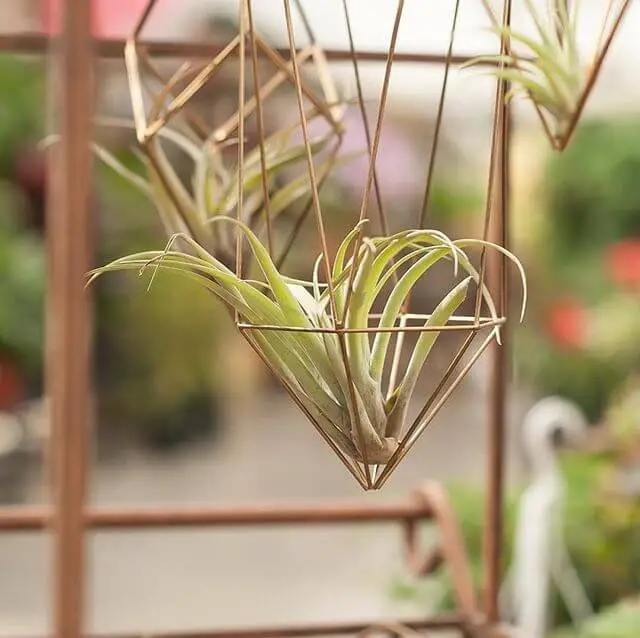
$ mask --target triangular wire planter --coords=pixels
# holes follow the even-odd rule
[[[263,361],[349,472],[364,490],[377,490],[383,487],[390,476],[413,447],[479,358],[498,337],[500,328],[506,321],[505,317],[453,315],[448,324],[424,328],[428,315],[404,313],[397,318],[397,326],[384,330],[373,327],[367,331],[368,336],[374,336],[384,332],[391,332],[395,338],[395,346],[392,351],[392,364],[385,392],[388,397],[394,388],[394,383],[401,375],[398,368],[406,334],[418,335],[427,332],[454,332],[463,336],[463,343],[456,351],[436,387],[429,395],[416,416],[403,427],[402,435],[395,439],[393,446],[384,462],[371,462],[366,451],[364,427],[357,417],[351,425],[350,450],[345,450],[344,433],[339,434],[339,425],[335,424],[335,437],[328,431],[304,405],[297,390],[274,368],[252,336],[253,332],[268,331],[293,331],[336,336],[340,340],[349,332],[365,332],[335,328],[320,330],[302,330],[293,326],[254,325],[238,322],[238,327],[256,353]],[[342,360],[353,394],[356,390],[349,357],[345,355]],[[369,316],[370,323],[376,324],[380,318],[378,314]],[[357,410],[352,407],[353,414],[357,414]]]
[[[338,91],[330,73],[324,51],[312,37],[309,44],[296,53],[296,64],[304,66],[307,75],[297,84],[292,71],[293,61],[286,59],[260,35],[254,27],[250,1],[239,0],[241,8],[239,33],[230,39],[213,58],[203,62],[186,61],[171,77],[166,77],[140,42],[144,28],[155,10],[158,0],[150,0],[125,47],[125,61],[137,140],[145,156],[159,174],[169,196],[174,195],[171,186],[152,147],[163,131],[179,117],[183,118],[190,127],[190,133],[197,137],[196,143],[224,146],[237,140],[246,138],[247,121],[253,116],[256,120],[259,138],[256,148],[260,150],[261,159],[260,178],[264,183],[268,181],[264,147],[266,136],[263,111],[268,100],[277,97],[283,89],[295,90],[299,87],[304,99],[310,106],[310,119],[320,119],[329,130],[324,175],[321,179],[321,188],[339,153],[343,132],[342,119],[346,107],[339,102]],[[226,120],[212,128],[192,106],[199,93],[208,86],[224,68],[238,58],[242,59],[243,70],[238,81],[238,92],[242,94],[242,105]],[[281,265],[291,248],[311,208],[310,199],[295,223],[288,238],[283,243],[276,261]],[[252,62],[253,95],[248,99],[244,99],[247,58]],[[268,198],[265,193],[265,207],[266,229],[269,235],[270,251],[275,252],[271,245],[271,216],[268,209]],[[272,73],[258,71],[258,60],[265,61]],[[178,209],[181,203],[173,196],[173,203]],[[151,105],[148,109],[145,102],[151,98]],[[228,258],[232,264],[235,258]]]
[[[542,125],[545,136],[554,151],[561,152],[569,145],[578,126],[585,108],[597,82],[613,43],[620,30],[624,18],[632,4],[632,0],[609,0],[603,19],[602,29],[590,63],[585,66],[581,89],[575,100],[575,105],[559,130],[554,130],[554,123],[552,117],[547,110],[538,103],[531,90],[524,91],[531,102]],[[509,54],[515,57],[514,68],[522,70],[522,64],[536,63],[536,56],[528,58],[511,50]],[[488,0],[481,0],[494,25],[496,20]],[[563,3],[569,8],[571,3],[567,0],[557,0],[558,4]],[[573,0],[574,3],[581,0]]]
[[[298,326],[255,324],[237,319],[237,326],[253,348],[271,370],[349,472],[364,490],[380,489],[405,457],[485,350],[497,339],[506,319],[503,313],[482,315],[485,271],[486,245],[482,252],[480,272],[477,280],[475,312],[473,316],[462,316],[454,313],[445,324],[425,326],[429,314],[409,313],[409,297],[391,329],[381,327],[379,315],[368,314],[368,327],[346,328],[344,319],[350,311],[356,267],[352,268],[343,317],[332,311],[326,328],[302,328]],[[450,364],[412,422],[403,424],[402,432],[386,439],[384,431],[376,433],[387,446],[375,460],[368,452],[367,432],[358,415],[356,385],[345,337],[349,333],[364,333],[373,338],[384,332],[393,334],[396,339],[387,386],[380,389],[388,401],[396,388],[394,383],[402,376],[399,367],[406,334],[431,332],[439,335],[450,330],[464,335],[463,343],[451,360]],[[298,390],[274,368],[254,337],[266,331],[286,332],[291,331],[330,335],[340,343],[339,355],[349,387],[350,440],[345,441],[345,431],[335,422],[331,431],[312,414],[302,399]],[[343,4],[358,92],[359,103],[367,136],[370,165],[360,213],[360,223],[364,220],[375,188],[381,229],[388,235],[388,226],[377,180],[376,162],[390,79],[404,3],[398,2],[388,54],[375,131],[372,136],[365,110],[357,58],[347,3]],[[419,216],[417,228],[423,228],[436,155],[459,9],[457,3],[453,12],[450,41],[432,151],[427,169],[427,183],[425,197]],[[494,127],[486,208],[485,240],[489,225],[488,221],[495,204],[494,190],[499,183],[496,176],[499,165],[499,148],[503,138],[501,132],[504,92],[499,92],[495,106]],[[320,262],[324,264],[327,281],[331,281],[332,259],[327,250],[323,217],[319,196],[314,192],[314,208],[322,251]],[[283,0],[287,19],[287,32],[295,79],[300,79],[300,70],[296,60],[295,32],[290,16],[290,0]],[[351,258],[357,265],[360,246],[367,241],[361,228],[354,242]],[[300,91],[298,91],[298,108],[305,140],[309,145],[308,130]],[[309,153],[308,168],[313,186],[315,169]],[[337,307],[333,294],[330,289],[331,307]],[[374,439],[374,449],[379,444]],[[462,364],[466,354],[469,358]]]
[[[586,73],[583,89],[571,118],[568,123],[565,130],[558,135],[553,134],[548,115],[544,114],[539,107],[535,105],[536,111],[542,123],[545,134],[555,151],[562,152],[569,145],[580,122],[582,115],[599,77],[612,45],[620,29],[623,19],[631,5],[632,0],[622,0],[621,6],[616,10],[610,25],[605,25],[603,32],[603,38]]]
[[[391,237],[377,178],[376,163],[404,2],[398,1],[374,131],[369,129],[347,2],[343,3],[360,109],[366,134],[369,168],[357,226],[343,243],[342,266],[330,255],[319,192],[322,182],[314,158],[305,99],[309,99],[300,67],[307,53],[297,47],[290,0],[283,0],[291,67],[286,76],[294,84],[300,127],[304,142],[312,208],[316,223],[321,252],[312,281],[313,297],[295,297],[279,274],[274,257],[249,231],[238,232],[234,274],[215,265],[202,276],[202,262],[186,262],[178,251],[168,257],[182,260],[182,267],[205,280],[205,286],[227,305],[234,316],[236,326],[361,487],[366,490],[381,489],[485,350],[498,339],[506,320],[506,293],[494,305],[486,285],[487,247],[520,264],[505,248],[488,242],[491,214],[499,206],[507,112],[502,80],[496,95],[483,238],[452,241],[438,230],[424,230],[441,127],[460,2],[454,5],[448,50],[432,148],[426,170],[425,191],[414,229]],[[143,21],[127,45],[126,58],[139,143],[149,153],[150,143],[235,51],[240,55],[238,114],[218,136],[222,137],[235,133],[242,139],[248,109],[259,111],[263,95],[256,85],[253,102],[246,99],[244,87],[247,37],[254,51],[266,45],[257,39],[250,17],[252,0],[239,0],[241,32],[175,96],[169,83],[156,101],[153,117],[148,117],[144,104],[137,40]],[[432,265],[447,257],[463,268],[468,276],[439,301],[431,313],[410,311],[411,290]],[[438,336],[451,332],[462,336],[462,344],[413,419],[409,420],[409,400]],[[266,276],[262,283],[242,277],[246,242]],[[169,253],[169,247],[164,251],[134,255],[126,267],[162,266]],[[383,236],[365,237],[364,228],[374,191]],[[392,304],[387,296],[384,316],[372,314],[374,301],[382,300],[387,281],[395,286],[404,281]],[[333,120],[333,105],[326,99],[315,107],[324,114],[338,142],[341,138],[340,122]],[[425,356],[413,352],[405,367],[402,358],[409,332],[417,336]],[[471,316],[457,312],[470,290],[475,288],[475,308]],[[235,226],[242,219],[244,184],[240,172]],[[476,271],[463,248],[481,247],[480,266]],[[376,258],[377,245],[383,254],[376,268],[364,269]],[[238,144],[238,165],[243,167],[244,145]],[[360,284],[361,278],[373,283],[368,290]],[[267,58],[278,53],[262,48]],[[328,79],[323,84],[325,92],[333,85]],[[251,308],[248,300],[264,299]]]

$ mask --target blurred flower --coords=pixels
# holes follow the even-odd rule
[[[607,273],[615,284],[635,291],[640,292],[640,238],[632,238],[619,241],[610,246],[605,255],[605,268]]]
[[[22,398],[23,390],[22,381],[16,367],[13,363],[10,358],[0,355],[0,411],[11,411],[19,402]]]
[[[121,36],[133,28],[141,13],[148,4],[148,0],[93,0],[93,25],[94,35],[105,37]],[[42,3],[43,21],[43,27],[47,33],[53,33],[59,31],[61,22],[61,0],[46,0]]]
[[[571,298],[567,297],[553,304],[549,309],[545,324],[547,334],[559,348],[569,350],[576,350],[583,347],[587,336],[587,312],[583,305]]]
[[[396,202],[400,201],[405,202],[421,196],[425,177],[422,163],[411,140],[389,120],[383,128],[376,163],[376,170],[382,196]],[[370,163],[367,153],[342,166],[335,176],[348,190],[352,197],[359,199],[363,197],[367,181]],[[346,130],[341,149],[341,153],[353,153],[367,148],[366,131],[359,112],[349,110],[344,121]],[[375,117],[369,117],[371,136],[375,134]]]
[[[394,206],[410,204],[422,197],[426,173],[426,165],[413,140],[388,115],[385,119],[380,139],[376,161],[376,173],[383,201],[393,202]],[[364,195],[370,164],[367,149],[367,136],[360,109],[353,107],[348,109],[342,121],[345,129],[340,149],[340,156],[355,153],[360,155],[334,169],[332,176],[333,181],[345,189],[347,196],[360,203]],[[317,118],[310,123],[309,132],[311,137],[318,136],[327,132],[329,126],[325,119]],[[376,120],[377,113],[368,113],[369,126],[372,142],[375,134]],[[375,191],[372,183],[371,202],[375,202]],[[295,138],[301,140],[303,136],[298,132]]]

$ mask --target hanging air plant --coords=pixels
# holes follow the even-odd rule
[[[547,0],[545,12],[538,10],[533,0],[523,0],[526,11],[535,29],[535,36],[529,36],[514,28],[502,25],[487,0],[482,0],[491,22],[491,31],[510,42],[505,55],[475,57],[467,66],[489,62],[495,65],[490,73],[512,84],[510,98],[524,94],[533,104],[542,122],[546,136],[554,149],[558,151],[564,150],[570,141],[601,70],[606,56],[619,29],[624,16],[631,4],[631,0],[609,0],[603,22],[600,38],[590,59],[585,59],[580,51],[578,43],[578,23],[582,0]],[[517,46],[522,46],[522,52],[515,51]]]
[[[145,177],[129,172],[103,149],[96,149],[100,157],[152,198],[168,235],[186,235],[228,265],[236,262],[236,241],[234,231],[222,225],[212,225],[211,220],[224,216],[236,216],[237,208],[241,209],[240,219],[263,239],[274,256],[276,235],[272,228],[281,214],[310,193],[308,171],[301,175],[294,172],[308,159],[306,146],[293,142],[295,133],[301,128],[299,122],[268,135],[265,111],[270,100],[281,110],[284,98],[299,91],[309,121],[319,118],[328,124],[328,131],[312,141],[311,156],[317,160],[321,183],[337,160],[343,130],[341,121],[347,106],[341,101],[328,69],[324,52],[310,32],[310,44],[294,54],[295,60],[286,60],[255,28],[251,2],[240,1],[238,30],[213,58],[204,60],[185,60],[169,78],[138,41],[158,1],[148,0],[146,8],[125,48],[124,55],[139,156],[144,164]],[[237,108],[221,122],[209,117],[212,105],[208,102],[206,115],[195,107],[198,97],[227,69],[237,81]],[[165,152],[164,142],[170,142],[186,155],[193,165],[190,190],[181,180]],[[310,197],[280,249],[279,264],[284,259],[311,206]],[[232,145],[238,145],[237,162],[231,166],[224,149]],[[304,79],[294,79],[293,63],[305,65]],[[307,25],[304,8],[300,5],[297,12]],[[225,97],[214,90],[218,101]],[[189,244],[180,240],[183,248],[188,250]]]
[[[147,154],[136,153],[142,165],[142,173],[130,169],[105,148],[94,144],[94,150],[99,158],[150,199],[155,206],[167,235],[183,234],[188,236],[230,268],[235,262],[236,238],[232,227],[210,223],[221,217],[236,217],[239,196],[238,181],[243,178],[242,222],[268,242],[271,253],[275,254],[273,226],[277,224],[281,215],[307,198],[307,202],[298,213],[298,222],[310,209],[310,181],[306,167],[306,149],[304,144],[291,144],[298,126],[294,125],[277,131],[265,140],[261,148],[255,148],[243,156],[242,167],[223,154],[226,147],[237,144],[237,139],[218,142],[212,137],[200,143],[176,127],[163,126],[159,131],[156,138],[149,142]],[[330,169],[355,157],[357,153],[344,154],[338,158],[332,131],[312,140],[313,157],[322,157],[317,169],[322,179],[328,175]],[[163,142],[169,142],[188,159],[191,166],[191,189],[182,181],[164,149]],[[289,237],[280,248],[281,260],[300,226],[295,222]],[[130,122],[107,118],[102,121],[107,126],[130,126]],[[260,154],[264,156],[264,172]]]
[[[242,230],[263,276],[259,281],[241,278],[187,235],[173,237],[165,250],[137,253],[117,260],[93,272],[91,280],[108,271],[132,269],[142,273],[149,268],[177,271],[201,284],[236,313],[240,330],[270,369],[275,373],[300,407],[364,487],[378,487],[388,473],[383,471],[376,479],[370,466],[386,465],[393,469],[431,419],[422,412],[411,426],[407,422],[409,404],[421,372],[440,333],[449,329],[478,331],[487,328],[491,331],[483,346],[499,336],[499,327],[503,323],[485,286],[480,287],[491,316],[468,326],[446,326],[450,322],[470,322],[470,318],[454,317],[474,282],[480,283],[480,277],[463,248],[476,246],[496,248],[517,264],[524,279],[520,263],[511,253],[490,242],[471,239],[454,241],[435,230],[408,230],[389,237],[365,238],[357,245],[363,221],[341,243],[333,263],[329,282],[322,284],[318,276],[324,256],[317,258],[313,281],[306,282],[281,275],[265,247],[246,225],[229,217],[217,219]],[[403,308],[415,284],[438,262],[449,259],[467,275],[442,298],[430,315],[407,315]],[[397,374],[399,334],[413,331],[419,334],[404,374]],[[179,238],[191,247],[189,254],[172,248]],[[379,315],[372,314],[373,305],[383,297],[383,312]],[[393,277],[397,280],[388,296],[380,294]],[[393,368],[385,383],[385,364],[391,363]],[[390,348],[393,332],[397,333],[396,348]],[[355,242],[355,257],[345,258]],[[418,322],[419,326],[407,326],[408,318]]]
[[[205,287],[234,314],[235,325],[362,487],[380,489],[489,344],[499,339],[506,312],[506,288],[496,286],[500,295],[499,312],[485,283],[487,251],[497,250],[501,272],[508,260],[518,267],[524,288],[523,311],[526,301],[526,282],[520,261],[508,250],[483,238],[452,240],[438,230],[424,230],[439,134],[435,134],[427,170],[425,193],[414,228],[390,235],[378,182],[376,164],[391,72],[404,2],[398,3],[373,136],[366,117],[354,41],[349,28],[350,47],[369,158],[368,173],[358,223],[330,255],[318,190],[332,167],[342,138],[342,112],[336,99],[320,103],[309,98],[295,37],[290,0],[283,0],[290,54],[290,73],[295,92],[304,154],[286,134],[267,138],[262,134],[256,150],[245,153],[244,124],[248,109],[255,108],[258,124],[262,92],[257,83],[250,101],[240,90],[235,127],[201,136],[194,162],[193,196],[188,195],[159,146],[159,136],[176,136],[166,123],[184,106],[216,68],[216,60],[199,71],[191,86],[165,104],[173,89],[169,81],[148,119],[142,103],[138,61],[131,45],[126,50],[137,138],[148,164],[149,180],[140,183],[155,201],[171,239],[164,250],[138,253],[118,259],[90,273],[90,281],[106,272],[122,270],[178,272]],[[286,276],[276,256],[268,226],[265,241],[256,223],[264,206],[278,210],[279,192],[270,192],[270,173],[305,157],[307,177],[283,187],[311,200],[321,249],[309,281]],[[414,415],[416,392],[421,374],[430,365],[438,337],[451,330],[463,335],[464,343]],[[417,284],[444,260],[454,264],[452,283],[428,314],[409,313],[411,293]],[[240,53],[240,87],[246,71],[245,35],[254,54],[258,43],[252,25],[250,0],[239,2],[241,35],[228,46]],[[237,168],[230,171],[221,161],[220,146],[229,143],[232,135],[239,139]],[[374,192],[383,236],[366,236],[364,230]],[[330,125],[329,137],[311,138],[309,124],[314,114],[324,114]],[[458,314],[464,302],[473,295],[476,309],[471,317]],[[478,271],[466,251],[478,247],[482,254]],[[493,142],[491,161],[495,165],[501,132],[499,128]],[[436,129],[441,126],[445,92],[443,87]],[[494,208],[490,192],[485,213],[486,221]],[[451,53],[458,11],[452,17]],[[329,154],[329,164],[320,164],[324,150]],[[252,271],[244,267],[245,257],[251,257]],[[344,3],[345,19],[349,26],[348,3]],[[410,332],[416,337],[412,344],[404,337]],[[463,358],[473,345],[472,354],[464,365]],[[265,227],[273,215],[264,214]]]

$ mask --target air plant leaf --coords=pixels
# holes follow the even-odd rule
[[[390,237],[370,237],[354,242],[365,226],[364,219],[343,240],[329,269],[331,280],[321,285],[319,274],[323,256],[316,260],[312,281],[295,280],[282,275],[274,264],[266,248],[248,226],[230,217],[222,216],[215,223],[228,223],[244,234],[264,278],[263,282],[240,278],[190,237],[182,237],[186,252],[175,249],[179,237],[172,238],[164,251],[150,251],[121,258],[91,272],[89,282],[104,273],[120,270],[138,270],[141,276],[148,269],[179,272],[203,286],[239,316],[244,334],[265,362],[286,386],[296,402],[322,432],[342,453],[358,462],[386,464],[399,446],[406,428],[407,410],[419,377],[440,334],[465,299],[472,284],[479,284],[479,276],[463,247],[494,247],[516,264],[522,277],[526,300],[526,284],[521,264],[510,252],[489,242],[467,239],[453,241],[436,230],[405,231]],[[398,377],[394,388],[384,388],[381,371],[387,359],[389,336],[381,331],[396,325],[406,296],[433,265],[444,259],[451,260],[456,271],[459,266],[468,275],[442,298],[425,322],[405,372]],[[398,271],[400,262],[408,266],[387,297],[372,348],[368,336],[371,307],[392,272]],[[349,302],[344,330],[341,335],[329,301],[329,290]],[[495,317],[495,308],[488,291],[482,290],[490,314]],[[347,289],[352,281],[354,289],[350,296]],[[350,246],[357,249],[347,258]]]

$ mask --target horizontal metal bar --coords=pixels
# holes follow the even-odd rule
[[[196,58],[213,57],[220,53],[224,47],[212,42],[141,41],[140,45],[146,49],[151,56],[169,58],[187,57]],[[0,51],[29,54],[47,54],[52,38],[44,34],[23,32],[0,34]],[[447,55],[410,52],[403,53],[399,52],[394,55],[394,63],[443,64],[447,62]],[[96,39],[97,55],[104,59],[122,58],[126,41],[122,39]],[[357,59],[361,62],[384,62],[388,55],[388,51],[357,51]],[[339,49],[328,49],[323,51],[327,59],[334,61],[351,61],[351,51]],[[453,65],[463,64],[478,55],[453,55],[450,60]],[[286,59],[290,58],[290,49],[276,49],[280,55]],[[492,65],[491,61],[483,64]]]
[[[132,509],[128,508],[98,509],[86,513],[85,522],[87,527],[95,529],[140,529],[164,527],[242,526],[363,524],[393,522],[409,522],[430,518],[432,513],[429,507],[423,504],[381,505],[343,504],[325,504],[298,506],[262,506],[238,508],[176,508]],[[50,524],[51,514],[47,508],[15,508],[0,508],[0,532],[32,531],[45,529]]]
[[[374,620],[367,622],[350,622],[302,625],[286,627],[259,627],[247,629],[232,629],[195,632],[166,633],[148,632],[155,638],[307,638],[319,636],[338,635],[353,635],[370,628],[380,627],[382,633],[392,627],[405,627],[415,630],[430,630],[441,631],[453,629],[462,629],[470,625],[470,621],[462,614],[453,612],[422,619],[384,621]],[[140,638],[140,633],[133,634],[95,634],[90,638]]]

